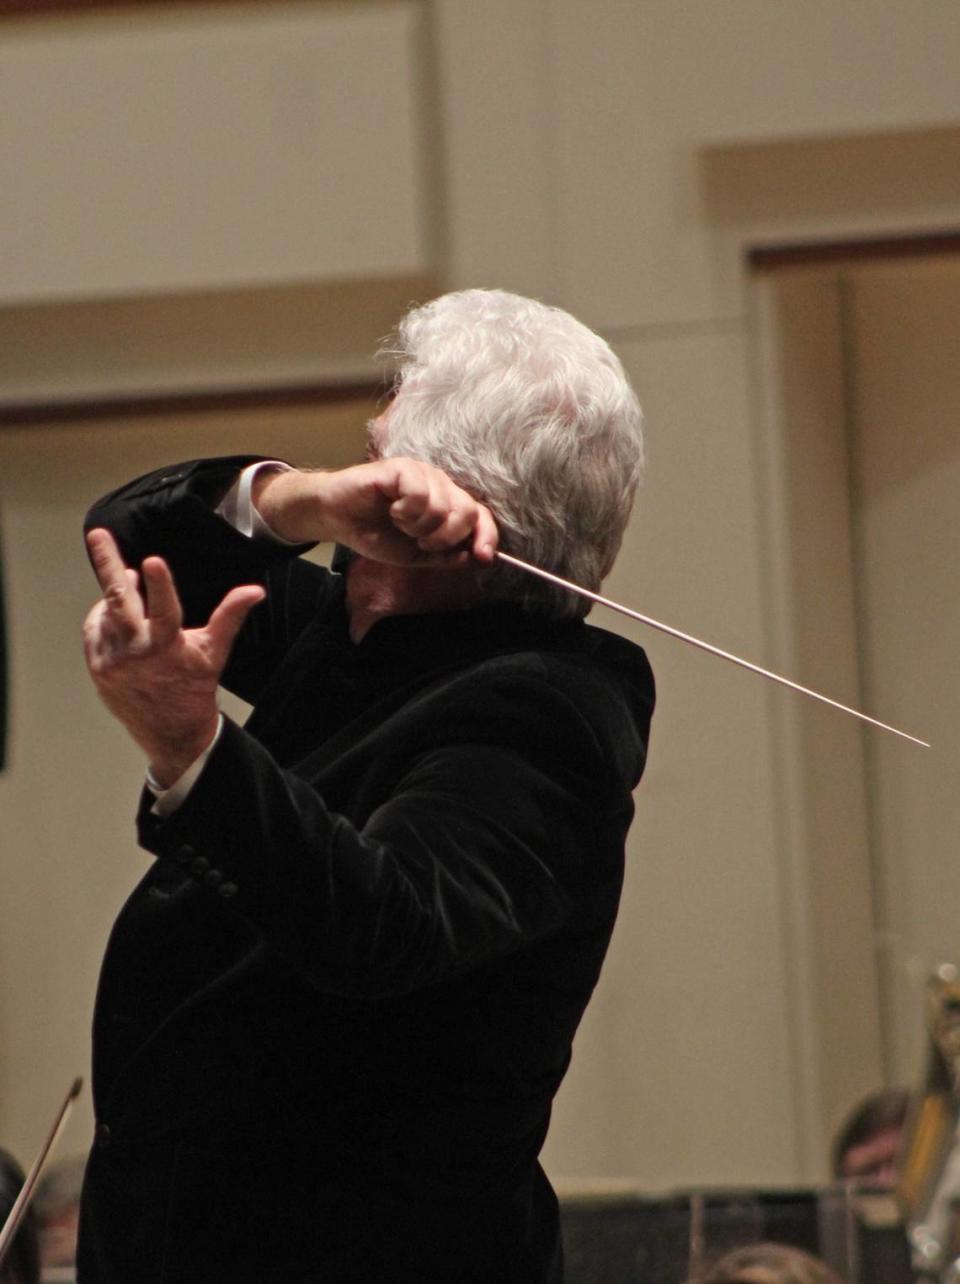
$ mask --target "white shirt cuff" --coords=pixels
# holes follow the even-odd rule
[[[219,715],[216,731],[210,743],[169,788],[164,788],[157,783],[148,768],[146,775],[146,788],[155,797],[150,813],[163,819],[173,814],[185,801],[201,773],[212,751],[219,739],[223,728],[223,716]]]
[[[243,469],[215,511],[225,520],[242,534],[250,538],[263,538],[290,547],[299,546],[280,537],[265,521],[253,503],[252,490],[254,480],[261,471],[293,471],[291,466],[281,461],[260,461]]]

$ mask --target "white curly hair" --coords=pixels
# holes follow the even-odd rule
[[[435,465],[491,509],[498,521],[502,549],[595,591],[611,568],[621,542],[643,467],[642,417],[639,404],[616,355],[605,341],[563,310],[502,291],[474,289],[445,295],[409,312],[400,323],[394,343],[383,351],[399,359],[396,393],[378,445],[384,457],[409,456]],[[590,607],[584,600],[499,562],[482,573],[493,596],[523,601],[527,608],[558,618],[583,616]]]

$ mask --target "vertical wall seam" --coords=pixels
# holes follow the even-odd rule
[[[547,213],[548,226],[545,230],[547,246],[549,288],[546,292],[548,302],[565,302],[567,298],[567,284],[560,251],[560,167],[557,143],[559,127],[559,102],[555,73],[556,61],[556,36],[553,11],[554,0],[540,0],[541,50],[540,74],[543,88],[541,128],[545,161],[545,194],[544,207]]]
[[[450,232],[449,194],[446,151],[438,26],[435,4],[425,0],[419,6],[415,57],[420,76],[420,84],[415,91],[421,179],[418,204],[426,243],[425,249],[430,271],[443,279],[449,274]]]
[[[859,402],[856,324],[856,284],[854,276],[841,272],[836,279],[840,328],[841,390],[850,520],[849,534],[853,575],[854,624],[857,664],[857,700],[860,708],[870,707],[874,683],[866,623],[869,600],[866,556],[862,524],[863,494],[860,477],[860,463],[864,446],[862,416]],[[895,1013],[891,1010],[895,996],[896,962],[889,911],[890,897],[876,813],[877,779],[876,738],[861,725],[860,732],[863,749],[867,859],[875,965],[874,976],[879,1026],[881,1069],[885,1084],[895,1082],[896,1052]]]
[[[805,861],[806,844],[804,811],[796,802],[803,792],[803,766],[797,710],[786,705],[768,690],[772,830],[776,849],[771,859],[782,930],[781,972],[784,982],[786,1052],[790,1065],[789,1103],[793,1127],[793,1161],[800,1180],[815,1181],[822,1176],[818,1142],[822,1124],[822,1070],[818,1033],[817,993],[810,919],[811,894]],[[781,671],[790,670],[790,642],[796,631],[789,586],[785,520],[787,487],[784,472],[782,414],[775,401],[780,383],[777,355],[773,348],[772,283],[745,281],[750,368],[750,411],[756,463],[754,471],[760,532],[760,600],[770,648]]]

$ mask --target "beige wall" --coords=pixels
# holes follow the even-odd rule
[[[734,650],[814,678],[794,626],[806,589],[789,575],[792,525],[770,308],[752,299],[740,258],[747,241],[956,224],[960,191],[929,158],[951,155],[960,129],[960,12],[953,1],[727,0],[721,5],[633,0],[411,0],[411,4],[264,6],[287,22],[336,23],[346,98],[314,134],[300,130],[298,85],[324,79],[324,35],[303,43],[276,136],[204,130],[205,145],[270,178],[271,206],[237,185],[237,169],[207,166],[165,133],[164,97],[154,85],[125,125],[122,173],[96,130],[63,153],[61,99],[30,90],[47,144],[31,153],[0,92],[7,156],[20,157],[35,187],[26,211],[6,182],[0,233],[14,227],[30,254],[8,265],[6,296],[21,307],[79,293],[128,295],[130,334],[138,334],[137,298],[152,290],[212,291],[253,281],[266,288],[328,276],[437,273],[450,285],[501,285],[562,303],[609,336],[626,360],[648,412],[650,477],[610,591]],[[846,732],[828,719],[803,721],[787,697],[661,638],[645,637],[661,684],[649,774],[640,791],[625,901],[608,968],[585,1023],[546,1154],[556,1176],[627,1175],[642,1185],[797,1182],[822,1176],[825,1136],[845,1098],[880,1077],[876,1013],[856,983],[840,1002],[830,979],[862,966],[871,928],[857,865],[845,893],[859,923],[847,943],[815,836],[830,818],[806,808],[807,736],[843,761]],[[139,430],[108,426],[76,464],[62,432],[0,439],[14,651],[14,760],[1,783],[4,833],[1,1131],[16,1147],[28,1149],[58,1088],[83,1060],[93,971],[111,915],[133,873],[127,810],[139,770],[86,691],[75,652],[51,640],[76,628],[87,589],[78,551],[54,600],[37,593],[87,497],[134,465],[127,442]],[[157,41],[191,49],[192,84],[221,85],[222,54],[258,19],[216,6],[196,43],[179,8],[151,17],[148,31],[117,18],[43,25],[60,42],[43,48],[38,24],[5,24],[6,54],[57,85],[70,65],[84,83],[120,43],[144,59]],[[142,206],[130,174],[157,154],[179,175],[170,224],[161,226],[161,193]],[[158,435],[154,424],[135,451],[159,457],[236,443],[231,432]],[[117,184],[110,211],[65,179],[89,158]],[[329,141],[346,178],[305,193],[291,156],[319,165]],[[368,85],[371,66],[402,108],[398,123],[381,100],[374,118],[356,110],[352,87]],[[53,360],[28,394],[69,387]],[[76,819],[109,808],[109,844]],[[19,342],[13,375],[28,378],[31,346]],[[357,23],[376,25],[376,39],[351,44]],[[277,85],[256,81],[259,102],[276,104]],[[126,222],[141,212],[152,235],[137,239]],[[252,343],[242,364],[255,379],[262,359]],[[103,800],[99,760],[112,763],[108,801]],[[68,43],[82,27],[84,58],[75,63]],[[44,195],[53,189],[64,199],[54,219]],[[895,181],[913,157],[913,181]],[[864,805],[854,777],[850,807]]]
[[[859,708],[865,704],[857,642],[857,600],[851,530],[845,346],[837,272],[803,268],[773,274],[756,287],[757,354],[772,401],[763,416],[770,440],[766,454],[772,514],[770,548],[773,632],[779,666],[816,688]],[[864,745],[871,733],[813,702],[782,700],[774,715],[781,766],[781,832],[777,861],[794,882],[794,899],[788,910],[803,946],[798,969],[800,1030],[809,1060],[804,1082],[811,1113],[821,1120],[821,1133],[834,1126],[867,1084],[879,1084],[885,1068],[882,1054]]]
[[[790,780],[791,850],[804,873],[810,930],[809,976],[824,1114],[834,1120],[871,1071],[901,1083],[917,1078],[925,1042],[923,984],[935,967],[958,958],[960,902],[955,870],[956,797],[955,654],[957,642],[955,529],[960,443],[960,370],[957,337],[960,314],[960,261],[951,256],[787,269],[769,275],[757,292],[772,399],[766,422],[776,427],[782,519],[778,566],[788,591],[789,653],[810,681],[929,739],[933,749],[918,751],[894,738],[848,724],[838,728],[817,706],[794,709],[783,728],[794,768]]]
[[[960,798],[957,788],[960,688],[956,658],[960,644],[960,610],[956,590],[960,564],[957,542],[957,515],[960,510],[960,258],[894,265],[876,265],[845,274],[852,415],[853,507],[865,696],[895,719],[920,724],[933,747],[928,753],[901,755],[886,738],[868,746],[873,858],[879,905],[878,940],[890,1066],[899,1077],[915,1074],[922,1009],[917,999],[922,982],[940,963],[960,960],[960,882],[956,877]]]
[[[11,37],[0,45],[0,158],[15,180],[0,184],[0,217],[6,250],[0,263],[0,299],[12,301],[125,294],[417,271],[428,253],[422,189],[426,161],[417,119],[420,5],[395,0],[391,3],[328,5],[276,3],[230,7],[184,6],[51,21],[5,21]]]

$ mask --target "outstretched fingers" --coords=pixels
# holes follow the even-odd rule
[[[128,570],[122,559],[112,534],[104,528],[95,528],[87,534],[87,545],[96,577],[101,588],[106,616],[112,629],[124,634],[134,634],[142,625],[144,617],[143,604],[136,590],[136,575]]]
[[[266,593],[263,587],[258,585],[247,585],[231,589],[211,614],[206,627],[206,632],[214,661],[220,668],[224,664],[235,639],[252,608],[265,599]]]
[[[161,557],[153,556],[145,559],[141,568],[146,593],[147,613],[150,625],[151,641],[154,645],[162,646],[170,642],[180,630],[183,620],[181,605],[172,574],[166,562]]]

